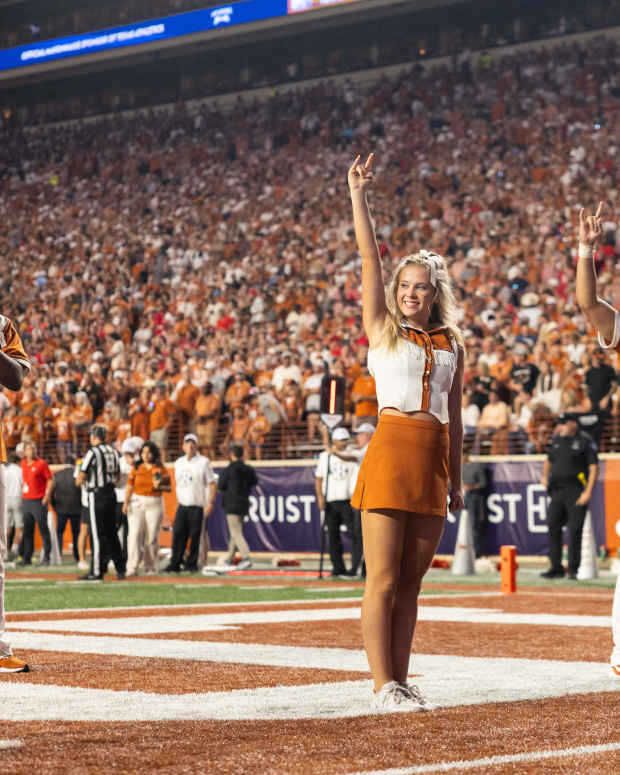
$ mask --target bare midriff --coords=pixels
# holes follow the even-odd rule
[[[422,420],[429,420],[439,424],[441,424],[438,418],[429,412],[419,411],[403,412],[392,407],[385,407],[381,410],[381,414],[397,416],[401,417],[414,418]]]

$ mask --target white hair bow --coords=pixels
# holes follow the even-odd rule
[[[442,257],[432,251],[420,250],[418,254],[428,262],[430,271],[430,282],[433,287],[436,287],[437,272],[442,266]]]

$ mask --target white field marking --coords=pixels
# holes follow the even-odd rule
[[[205,583],[191,583],[183,584],[179,583],[172,586],[177,589],[196,588],[205,588]],[[222,582],[218,582],[207,585],[209,588],[218,587],[222,587],[229,586]],[[108,608],[104,610],[109,610]]]
[[[276,589],[280,589],[291,588],[287,585],[271,584],[262,584],[258,585],[252,585],[252,589],[258,589],[262,590],[269,589],[267,590]]]
[[[188,614],[173,616],[61,619],[48,619],[13,622],[8,630],[40,630],[66,632],[85,632],[113,634],[145,634],[179,632],[204,632],[248,624],[331,621],[338,620],[356,620],[360,618],[360,608],[356,606],[344,608],[319,608],[307,610],[262,611],[213,614]],[[524,625],[611,628],[611,614],[603,616],[509,613],[492,609],[431,606],[420,606],[418,610],[418,621],[461,622],[475,624],[485,624]]]
[[[3,683],[0,719],[10,720],[133,721],[203,719],[226,720],[325,718],[355,717],[369,714],[372,690],[369,679],[297,686],[251,687],[241,690],[199,693],[163,694],[9,682]],[[520,701],[530,701],[570,694],[620,692],[620,683],[609,676],[605,663],[565,662],[547,660],[491,659],[437,655],[418,655],[415,659],[416,682],[424,694],[444,707]],[[341,651],[346,655],[341,658],[340,669],[355,668],[365,658],[362,653]],[[246,644],[246,649],[255,653],[254,662],[265,662],[260,653],[265,647],[258,644]],[[297,651],[297,666],[306,665],[306,654],[322,650],[292,649],[287,652]],[[134,641],[134,650],[144,656],[146,640]],[[323,666],[333,667],[332,657]]]
[[[136,657],[262,665],[293,668],[328,669],[344,671],[368,672],[368,664],[363,651],[337,648],[304,647],[186,640],[178,639],[144,639],[104,636],[68,635],[32,632],[11,632],[11,645],[20,649],[97,654],[112,654]]]
[[[327,598],[323,597],[271,601],[271,600],[241,602],[237,601],[212,603],[207,602],[153,605],[125,606],[113,606],[101,608],[73,608],[30,610],[22,610],[5,613],[8,620],[13,615],[42,615],[72,613],[91,611],[94,617],[108,611],[117,611],[138,612],[152,610],[176,610],[186,608],[192,609],[201,608],[234,608],[268,606],[303,605],[315,605],[319,603],[355,603],[359,601],[356,597]],[[223,586],[229,586],[233,589],[247,589],[243,586],[229,585]],[[207,589],[213,586],[221,586],[208,584],[203,586]]]
[[[286,600],[270,600],[239,602],[215,602],[128,606],[109,606],[94,609],[72,608],[28,610],[18,610],[11,612],[5,612],[8,620],[12,615],[42,615],[91,611],[95,616],[104,611],[143,611],[155,609],[168,609],[172,610],[184,608],[204,608],[262,606],[314,605],[318,602],[337,603],[345,603],[356,602],[360,595],[351,595],[344,597],[332,597],[320,596]],[[500,592],[484,592],[459,593],[450,594],[422,592],[421,597],[429,600],[481,597],[493,597],[502,598],[506,597]],[[236,585],[220,583],[191,585],[208,589],[215,587],[227,586],[233,589],[247,590],[253,588],[249,584]],[[308,590],[330,592],[332,588],[320,587],[316,588],[302,587]],[[364,590],[350,587],[346,587],[353,592],[361,592]],[[340,592],[345,588],[335,588]],[[57,585],[68,582],[56,582]],[[179,585],[185,587],[190,585]],[[126,582],[130,584],[135,582]]]
[[[448,762],[440,762],[432,764],[380,770],[358,772],[350,775],[420,775],[456,771],[478,770],[479,768],[521,762],[527,762],[569,757],[595,755],[601,753],[607,753],[620,750],[620,742],[612,743],[542,751],[536,751],[519,754],[511,754],[488,757],[472,760],[464,760]]]
[[[35,590],[40,591],[41,587],[36,585],[24,584],[21,584],[17,585],[11,585],[17,590],[22,591],[31,590]]]
[[[8,585],[17,585],[27,583],[37,583],[37,584],[49,582],[52,580],[46,578],[26,577],[21,577],[19,578],[15,578],[5,579],[5,583]]]
[[[24,746],[23,740],[19,739],[0,739],[0,750],[2,749],[19,748]]]

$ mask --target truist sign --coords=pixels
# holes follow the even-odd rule
[[[262,491],[251,495],[249,514],[243,531],[253,551],[281,551],[318,552],[320,548],[320,516],[314,489],[314,464],[304,466],[256,467]],[[507,544],[516,545],[519,554],[543,555],[547,553],[547,518],[548,496],[540,484],[542,461],[527,462],[509,461],[488,464],[490,486],[487,495],[487,522],[483,531],[482,546],[484,554],[498,554],[500,546]],[[620,534],[614,538],[613,532],[620,523],[611,505],[611,495],[620,479],[620,461],[601,461],[599,476],[590,504],[590,508],[597,545],[620,546]],[[228,539],[225,516],[219,504],[207,523],[213,549],[224,549]],[[459,525],[457,517],[449,513],[438,553],[453,554]]]

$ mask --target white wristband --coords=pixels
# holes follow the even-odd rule
[[[582,243],[579,243],[578,256],[579,259],[592,259],[594,254],[594,246]]]

